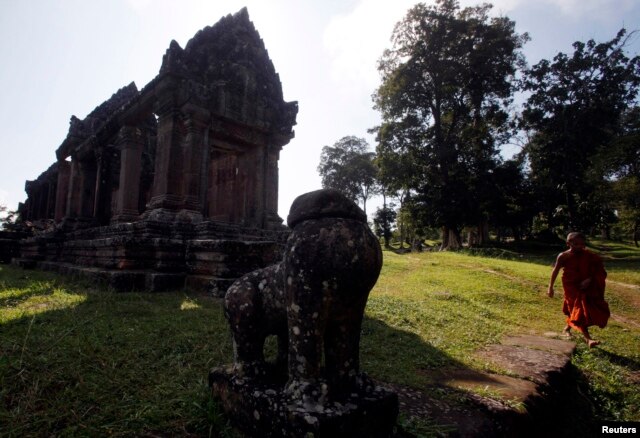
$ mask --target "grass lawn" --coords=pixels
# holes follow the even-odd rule
[[[219,300],[180,292],[161,294],[137,293],[115,294],[89,284],[69,282],[53,274],[0,265],[0,436],[58,435],[89,435],[234,435],[216,405],[210,398],[206,380],[209,368],[231,361],[231,343]],[[431,252],[399,255],[385,250],[383,272],[369,299],[363,328],[361,352],[362,369],[377,379],[418,388],[436,383],[437,371],[447,367],[485,369],[488,365],[474,358],[473,352],[508,335],[559,332],[564,327],[560,298],[548,299],[545,294],[554,254],[537,252],[531,256],[503,250],[468,253],[445,253]],[[586,391],[598,419],[640,421],[640,252],[631,246],[596,241],[594,247],[603,254],[609,275],[606,296],[613,314],[606,329],[593,328],[592,335],[603,342],[600,348],[588,350],[581,341],[572,360],[586,381]],[[557,280],[557,295],[561,295],[561,283]]]

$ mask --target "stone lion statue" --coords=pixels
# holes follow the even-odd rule
[[[362,376],[359,371],[359,346],[361,326],[368,294],[377,280],[382,264],[380,244],[367,225],[366,216],[358,206],[337,191],[324,189],[300,195],[293,203],[287,221],[292,230],[282,261],[272,266],[247,274],[236,281],[225,294],[225,313],[230,325],[234,341],[234,367],[240,375],[257,378],[267,377],[269,367],[265,362],[263,350],[266,337],[272,334],[278,336],[278,357],[275,365],[289,378],[284,391],[295,397],[312,397],[317,400],[338,397],[349,392],[355,385],[362,384]]]

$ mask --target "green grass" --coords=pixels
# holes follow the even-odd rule
[[[209,368],[230,362],[232,353],[230,338],[219,300],[179,292],[158,294],[142,293],[115,294],[88,284],[70,282],[53,274],[0,265],[0,436],[30,436],[53,435],[78,436],[109,435],[117,436],[168,435],[230,436],[234,434],[214,401],[210,398],[206,380]],[[473,352],[508,335],[560,331],[564,325],[560,298],[549,299],[545,294],[554,251],[523,253],[521,249],[505,248],[498,250],[451,253],[430,252],[400,255],[385,250],[382,274],[369,299],[362,333],[361,368],[379,380],[420,388],[437,383],[438,371],[446,367],[484,369],[487,365],[474,358]],[[587,350],[580,341],[573,359],[598,419],[640,421],[640,277],[640,251],[630,246],[597,242],[593,244],[603,253],[610,276],[606,295],[614,315],[606,329],[594,329],[592,335],[603,342],[599,349]],[[404,418],[405,428],[428,431],[437,426],[423,419]]]
[[[373,370],[381,379],[416,387],[433,384],[440,374],[433,371],[440,367],[483,369],[488,365],[477,361],[472,353],[488,344],[499,342],[505,335],[560,332],[565,324],[561,309],[561,285],[559,279],[556,285],[557,297],[551,300],[545,295],[555,253],[515,254],[505,257],[503,252],[491,250],[493,257],[482,256],[480,250],[473,253],[430,252],[400,255],[386,250],[382,274],[369,299],[362,343],[363,368]],[[621,258],[609,251],[609,245],[599,241],[610,276],[606,294],[613,316],[605,329],[591,328],[592,335],[603,342],[599,349],[588,350],[580,339],[573,361],[584,377],[586,387],[599,419],[640,421],[640,293],[640,281],[633,281],[640,267],[640,251],[635,250]],[[492,367],[492,372],[503,372]]]
[[[210,430],[220,433],[228,429],[215,404],[210,398],[206,379],[209,368],[231,361],[231,345],[220,302],[202,297],[189,297],[183,294],[115,294],[80,284],[68,283],[54,275],[0,266],[0,408],[0,436],[30,436],[46,434],[126,436],[157,433],[164,436],[193,434],[208,435]]]

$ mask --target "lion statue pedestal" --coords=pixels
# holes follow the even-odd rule
[[[239,279],[229,288],[225,296],[225,312],[234,339],[234,365],[210,371],[209,380],[214,396],[221,399],[224,409],[238,427],[250,436],[307,437],[344,437],[349,436],[386,437],[392,434],[398,411],[397,395],[378,386],[359,369],[359,346],[361,326],[368,294],[377,280],[382,264],[382,255],[378,241],[368,228],[365,215],[358,206],[335,190],[320,190],[302,195],[293,202],[287,222],[292,231],[282,261],[275,265],[250,273]],[[264,361],[264,340],[272,335],[278,338],[278,354],[275,363]]]

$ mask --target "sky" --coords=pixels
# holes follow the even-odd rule
[[[134,81],[139,90],[157,75],[164,54],[173,38],[183,47],[197,31],[246,6],[250,17],[263,40],[281,80],[285,101],[298,101],[299,109],[294,139],[281,151],[279,213],[284,219],[295,196],[322,187],[317,170],[322,147],[349,135],[365,138],[374,150],[374,138],[366,131],[380,123],[379,114],[373,109],[371,97],[379,84],[376,63],[385,48],[391,48],[390,39],[393,27],[416,1],[399,0],[109,0],[0,0],[0,83],[2,90],[0,101],[0,204],[13,209],[26,199],[25,181],[34,179],[56,161],[55,152],[67,134],[71,115],[83,118],[120,88]],[[530,66],[561,51],[570,54],[573,41],[609,41],[622,26],[630,30],[640,28],[640,0],[494,0],[494,14],[507,16],[516,22],[517,33],[528,32],[531,38],[523,50]],[[636,36],[628,47],[628,54],[640,54],[640,36]],[[479,2],[462,0],[461,7],[474,5]]]

